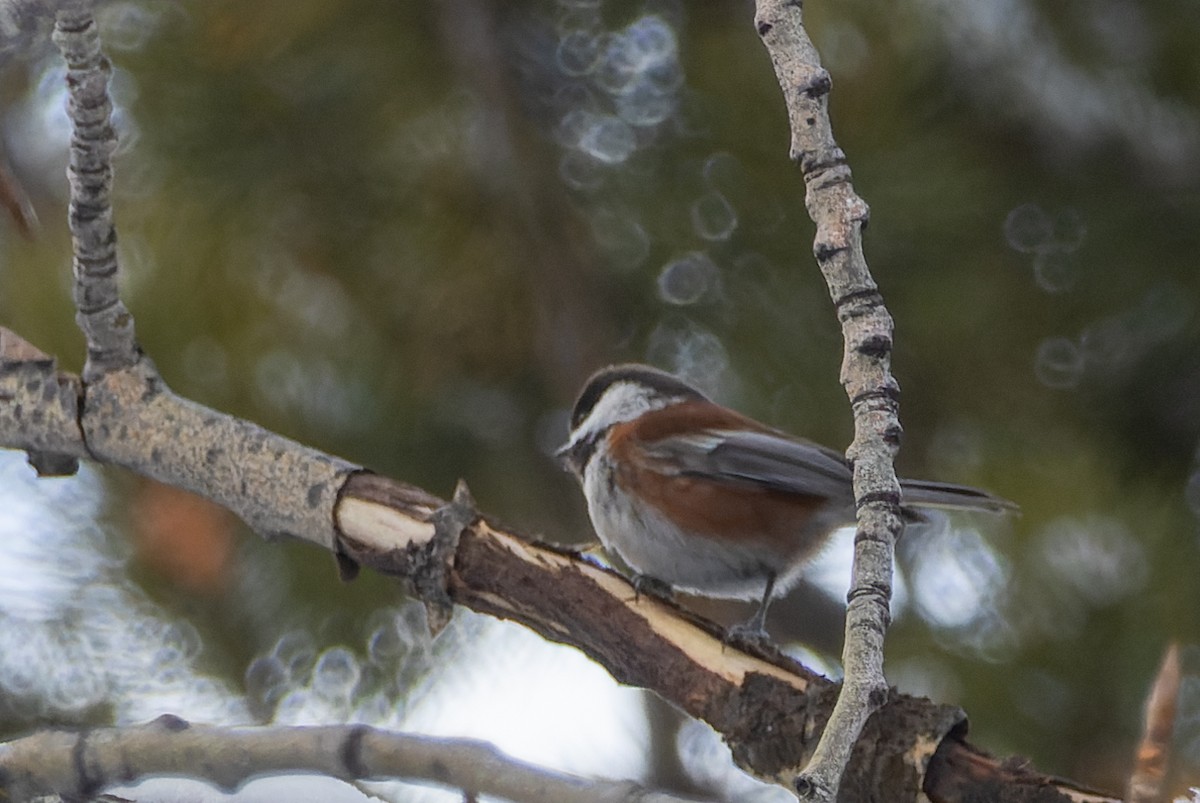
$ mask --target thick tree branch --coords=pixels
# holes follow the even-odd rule
[[[51,453],[67,458],[90,458],[127,468],[143,475],[198,494],[227,507],[265,537],[292,536],[335,550],[335,534],[331,512],[343,481],[358,466],[309,448],[252,424],[177,396],[162,381],[149,358],[123,369],[109,372],[90,383],[56,370],[54,361],[10,331],[0,328],[0,446],[30,451],[31,455]]]
[[[45,731],[7,743],[0,753],[0,771],[9,800],[28,800],[41,795],[58,795],[68,800],[88,798],[109,787],[161,775],[184,775],[205,780],[231,791],[255,777],[268,774],[317,773],[349,782],[404,780],[428,781],[474,794],[486,794],[529,803],[615,803],[634,800],[649,803],[686,803],[686,799],[641,788],[634,783],[588,779],[548,770],[511,758],[487,743],[475,740],[438,738],[385,731],[361,725],[226,728],[191,724],[177,717],[164,716],[141,727],[79,731]]]
[[[843,651],[845,686],[811,762],[798,775],[795,786],[802,797],[825,801],[838,799],[838,786],[864,724],[886,697],[887,684],[883,674],[883,639],[888,625],[894,543],[902,527],[899,484],[893,466],[901,431],[898,414],[898,385],[891,375],[892,321],[866,265],[860,234],[868,219],[868,207],[854,192],[844,154],[834,141],[826,105],[831,82],[804,27],[799,0],[758,0],[755,25],[770,56],[785,98],[791,130],[791,158],[799,164],[806,184],[806,207],[817,228],[813,250],[841,320],[845,345],[841,379],[853,408],[856,435],[846,455],[854,466],[854,490],[859,513]]]

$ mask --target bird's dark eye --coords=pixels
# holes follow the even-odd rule
[[[586,466],[595,450],[600,433],[590,437],[581,439],[567,444],[555,454],[560,458],[564,469],[581,476]]]

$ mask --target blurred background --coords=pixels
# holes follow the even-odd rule
[[[790,163],[783,99],[745,2],[554,0],[371,3],[360,0],[134,0],[100,4],[120,136],[115,197],[124,290],[142,344],[177,392],[445,496],[465,477],[482,510],[542,539],[585,545],[591,538],[581,494],[552,458],[581,381],[601,364],[636,359],[678,372],[745,413],[840,449],[851,439],[850,409],[838,381],[841,335],[815,262],[800,176]],[[1182,643],[1185,674],[1174,752],[1176,793],[1200,780],[1200,263],[1200,7],[1183,0],[919,0],[903,3],[809,2],[805,16],[833,80],[833,129],[872,213],[865,254],[896,323],[895,372],[903,388],[901,474],[981,485],[1020,504],[1019,518],[954,518],[902,540],[887,674],[902,690],[965,707],[980,747],[1031,757],[1037,768],[1119,792],[1130,765],[1145,693],[1167,642]],[[0,736],[50,724],[140,722],[164,712],[212,722],[363,722],[436,734],[480,736],[531,762],[730,799],[771,798],[731,773],[713,734],[646,694],[623,688],[578,653],[464,611],[434,643],[396,586],[371,575],[342,586],[328,555],[299,544],[265,544],[222,510],[119,471],[86,465],[77,478],[37,481],[19,453],[0,456]],[[69,301],[64,72],[35,1],[0,3],[0,321],[77,371],[84,355]],[[769,624],[774,634],[813,667],[836,676],[850,544],[844,533]],[[412,786],[378,790],[395,800],[451,799]],[[747,610],[692,601],[712,617],[733,622]]]

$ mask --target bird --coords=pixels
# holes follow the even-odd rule
[[[842,454],[805,439],[795,437],[714,402],[696,388],[672,374],[642,364],[618,364],[596,371],[586,382],[572,408],[568,441],[557,454],[581,484],[592,524],[606,552],[615,553],[635,574],[635,587],[663,591],[677,590],[698,596],[759,601],[754,615],[730,632],[748,638],[766,638],[766,613],[772,600],[786,594],[837,529],[854,523],[856,517],[851,466]],[[1013,503],[980,489],[942,482],[901,480],[904,519],[922,521],[921,508],[938,508],[1004,513],[1017,509]]]

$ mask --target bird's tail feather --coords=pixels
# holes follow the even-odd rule
[[[1011,513],[1019,511],[1018,506],[1014,503],[985,491],[967,486],[931,481],[901,480],[903,507],[973,510],[994,513]]]

